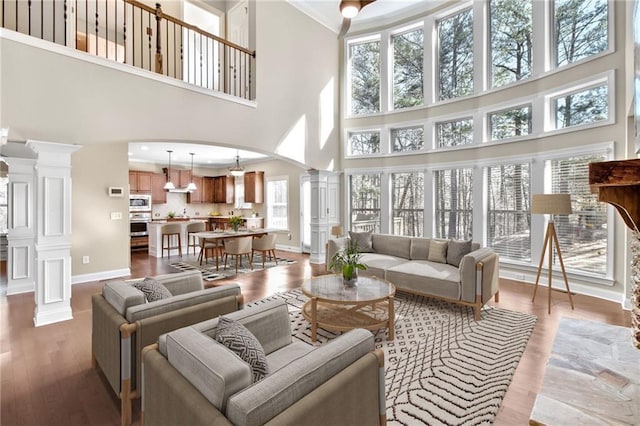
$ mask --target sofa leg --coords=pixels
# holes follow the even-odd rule
[[[499,303],[500,300],[499,295],[499,291],[497,291],[494,296],[494,301],[497,303]]]
[[[482,299],[481,295],[476,295],[476,299],[474,307],[475,315],[475,320],[477,321],[481,320],[482,300]]]
[[[126,379],[122,381],[122,389],[120,397],[121,401],[121,426],[129,426],[131,423],[132,413],[131,394],[131,384],[130,379]]]

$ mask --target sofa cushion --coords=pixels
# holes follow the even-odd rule
[[[133,306],[146,304],[146,300],[144,294],[139,290],[131,285],[131,283],[119,280],[106,282],[102,290],[103,296],[108,303],[119,313],[124,316],[128,308]]]
[[[165,286],[174,296],[204,289],[204,283],[202,279],[202,273],[198,270],[190,270],[181,272],[164,274],[155,276],[154,278]]]
[[[399,288],[420,294],[431,295],[456,300],[460,300],[461,293],[460,286],[460,273],[458,268],[448,264],[416,260],[417,261],[406,262],[388,269],[385,278]]]
[[[224,413],[227,401],[230,396],[251,385],[252,381],[252,372],[250,366],[242,360],[234,353],[218,342],[190,327],[185,327],[167,334],[166,341],[167,359],[205,398],[219,410]]]
[[[294,342],[275,351],[268,355],[267,356],[267,360],[269,367],[270,374],[272,374],[281,368],[284,367],[295,360],[305,355],[314,349],[314,347],[306,343],[299,341],[294,341]]]
[[[137,281],[132,283],[133,286],[143,292],[147,301],[152,302],[172,297],[172,295],[166,287],[162,284],[153,278],[146,277],[141,281]]]
[[[357,244],[357,249],[362,253],[373,252],[372,243],[372,231],[359,232],[349,231],[349,235],[351,240],[351,244]]]
[[[411,238],[402,236],[381,234],[372,234],[372,243],[373,249],[376,253],[389,255],[406,259],[410,259]]]
[[[427,260],[429,251],[430,239],[426,238],[415,237],[411,238],[410,255],[410,260]]]
[[[452,265],[458,267],[463,256],[471,252],[472,245],[470,240],[463,241],[449,240],[447,248],[447,263]]]
[[[363,271],[358,271],[358,274],[369,276],[376,276],[380,278],[385,278],[385,270],[391,267],[407,262],[407,259],[376,253],[363,253],[360,262],[367,265],[367,269]]]
[[[443,263],[447,263],[447,250],[448,242],[440,240],[432,239],[429,246],[429,251],[427,260],[432,262]]]
[[[269,372],[268,364],[265,353],[260,343],[250,331],[241,324],[224,316],[219,318],[219,323],[216,332],[216,340],[227,347],[235,353],[244,361],[250,365],[253,373],[253,383],[262,380]]]
[[[263,380],[235,394],[229,398],[226,409],[226,416],[236,426],[262,425],[328,380],[360,358],[374,349],[374,339],[371,332],[361,329],[356,329],[347,332],[326,344],[319,347],[268,376]]]

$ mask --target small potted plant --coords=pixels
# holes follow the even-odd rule
[[[229,220],[230,223],[233,229],[233,230],[237,232],[240,226],[244,223],[244,219],[240,216],[232,216]]]
[[[329,263],[329,269],[334,271],[338,270],[342,270],[343,283],[347,286],[355,286],[357,283],[357,270],[366,270],[367,266],[359,261],[362,255],[358,249],[357,242],[349,240],[344,248],[333,255]]]
[[[175,217],[176,213],[172,211],[171,211],[167,213],[167,217],[171,219],[173,219]]]

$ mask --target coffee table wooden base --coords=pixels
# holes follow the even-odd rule
[[[369,330],[374,330],[382,328],[388,328],[388,340],[394,340],[394,316],[395,318],[393,296],[389,296],[385,300],[372,303],[345,302],[335,303],[324,301],[319,301],[315,296],[303,305],[302,313],[306,320],[311,323],[311,338],[314,343],[317,339],[317,328],[320,327],[327,330],[336,331],[347,331],[356,328],[361,328]]]

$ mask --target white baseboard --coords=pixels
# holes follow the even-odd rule
[[[293,246],[281,245],[277,244],[276,247],[277,250],[279,250],[296,253],[302,253],[301,248],[299,247]]]
[[[71,281],[72,285],[90,282],[101,281],[101,280],[110,279],[126,276],[130,276],[131,272],[129,268],[117,269],[119,270],[104,271],[88,274],[76,275],[72,276]]]
[[[35,327],[38,327],[59,322],[73,319],[71,307],[66,308],[54,311],[49,311],[42,313],[37,313],[34,317],[34,323]]]
[[[21,294],[35,291],[35,284],[33,283],[29,283],[25,284],[7,286],[6,293],[7,296]]]

